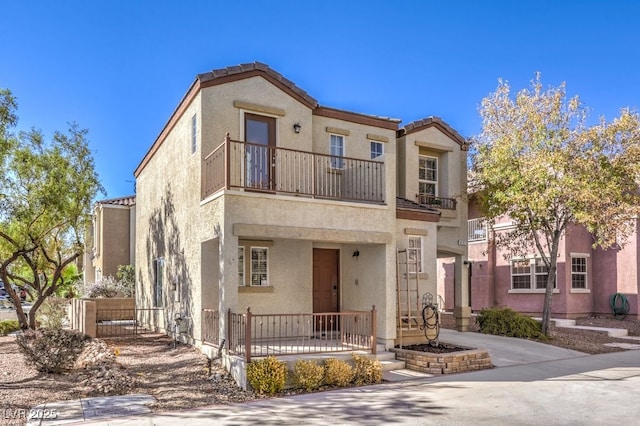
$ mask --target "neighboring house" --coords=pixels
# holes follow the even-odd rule
[[[593,239],[583,226],[572,226],[562,238],[557,263],[556,285],[552,301],[552,313],[553,317],[570,318],[591,315],[611,315],[613,311],[610,302],[611,295],[622,293],[629,302],[629,315],[637,317],[640,310],[640,301],[638,297],[640,290],[640,242],[637,222],[636,231],[622,249],[592,249]],[[495,240],[497,234],[508,230],[514,226],[509,218],[499,219],[492,228],[487,227],[471,196],[468,228],[469,258],[473,261],[471,283],[471,303],[473,310],[496,306],[507,306],[524,313],[542,315],[544,294],[548,272],[541,260],[533,251],[524,257],[513,257],[507,251],[496,247]],[[449,282],[446,293],[453,292],[453,284]]]
[[[117,269],[119,265],[135,264],[135,235],[136,196],[131,196],[97,201],[94,206],[92,218],[92,225],[88,231],[85,240],[85,251],[83,264],[84,268],[84,283],[91,283],[99,281],[103,277],[111,276],[116,277]]]
[[[232,313],[278,314],[371,312],[374,304],[377,343],[391,347],[404,327],[415,325],[424,293],[431,292],[437,302],[436,257],[452,257],[456,260],[456,312],[460,329],[466,329],[470,312],[466,300],[466,148],[463,138],[439,118],[427,118],[399,129],[399,120],[324,107],[288,79],[261,63],[252,63],[199,74],[136,170],[137,199],[136,306],[163,310],[166,329],[174,317],[189,318],[185,333],[196,345],[205,341],[206,327],[203,310],[219,312],[219,340],[225,339]],[[407,297],[400,303],[398,293]]]

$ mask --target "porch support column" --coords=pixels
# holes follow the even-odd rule
[[[454,310],[455,326],[457,331],[464,332],[468,331],[471,315],[471,308],[469,305],[469,271],[468,266],[463,262],[466,260],[464,256],[460,255],[455,255],[455,266],[454,283],[455,291]]]
[[[233,313],[242,313],[246,307],[238,307],[238,239],[233,236],[230,228],[226,233],[222,234],[220,239],[219,254],[219,267],[220,269],[218,287],[219,297],[218,299],[220,315],[220,321],[219,330],[221,338],[225,338],[227,347],[230,343],[228,318],[227,313],[230,308]],[[245,253],[245,263],[249,254]]]

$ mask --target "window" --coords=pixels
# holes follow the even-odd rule
[[[197,139],[196,135],[197,129],[197,119],[195,113],[191,121],[191,146],[192,154],[196,152],[197,146]]]
[[[245,264],[244,259],[245,247],[241,246],[242,247],[238,247],[238,282],[239,286],[244,286],[245,284],[244,279],[245,275],[244,272]]]
[[[407,269],[409,273],[419,273],[423,271],[422,266],[423,262],[422,255],[422,236],[409,236],[408,243],[407,254],[408,262]]]
[[[256,287],[260,286],[265,287],[271,285],[269,281],[268,252],[269,248],[273,243],[269,241],[254,241],[240,240],[238,250],[238,285],[241,287]],[[256,244],[254,247],[252,244]]]
[[[344,166],[344,162],[343,158],[337,158],[340,157],[344,157],[345,150],[344,149],[344,137],[340,135],[330,135],[330,147],[331,163],[331,167],[335,169],[342,169]]]
[[[518,260],[512,261],[511,271],[512,279],[512,289],[531,289],[531,279],[530,262],[527,258],[527,260]]]
[[[514,290],[544,290],[546,287],[547,278],[549,273],[548,268],[540,257],[533,259],[515,259],[511,261],[511,288]],[[554,282],[554,288],[556,288],[556,284]]]
[[[426,195],[437,196],[437,178],[438,174],[437,165],[437,158],[424,156],[420,155],[419,158],[419,194]]]
[[[164,261],[161,257],[153,261],[154,280],[153,307],[163,307],[163,297],[164,275]]]
[[[383,144],[380,142],[376,142],[372,141],[370,142],[371,150],[371,159],[374,159],[379,157],[383,155]]]
[[[587,257],[571,257],[571,289],[587,289]]]
[[[251,286],[268,286],[268,249],[263,247],[251,247]]]

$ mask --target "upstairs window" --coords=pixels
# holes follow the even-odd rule
[[[371,151],[371,159],[375,159],[382,156],[383,154],[383,144],[380,142],[371,141],[370,143]]]
[[[437,158],[425,156],[420,155],[419,158],[419,194],[424,195],[437,196],[437,187],[438,165]]]
[[[330,137],[330,147],[331,163],[331,167],[335,169],[342,169],[344,166],[344,159],[339,157],[344,157],[345,151],[344,137],[340,135],[336,135],[332,134]]]

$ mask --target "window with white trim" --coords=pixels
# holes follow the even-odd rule
[[[587,272],[587,257],[583,256],[576,256],[571,258],[571,289],[588,289]]]
[[[422,236],[408,236],[407,257],[408,262],[407,269],[409,273],[418,273],[423,272],[423,263]]]
[[[250,274],[251,286],[268,286],[268,248],[264,247],[251,247],[251,259]]]
[[[345,149],[344,136],[340,135],[330,134],[330,147],[331,163],[331,167],[335,169],[342,169],[344,166],[344,159],[339,157],[344,157],[345,153]]]
[[[197,146],[197,135],[196,137],[197,131],[197,118],[195,114],[194,114],[191,121],[191,148],[192,154],[196,152]]]
[[[154,283],[153,304],[154,307],[163,307],[164,303],[163,302],[164,273],[164,262],[163,258],[158,258],[153,260]]]
[[[244,260],[245,256],[245,248],[244,246],[240,246],[239,248],[238,246],[238,285],[240,286],[244,286],[245,284],[245,274],[244,272],[245,268],[245,264]]]
[[[383,146],[382,142],[370,141],[371,153],[371,159],[375,159],[382,156],[384,152]]]
[[[437,189],[438,183],[438,158],[421,155],[419,157],[419,174],[418,178],[419,186],[419,195],[430,195],[435,197],[438,193]]]
[[[514,290],[545,290],[547,279],[549,274],[548,269],[544,262],[541,258],[530,258],[526,259],[515,259],[511,260],[511,288]],[[554,288],[556,288],[556,284],[554,281]]]

